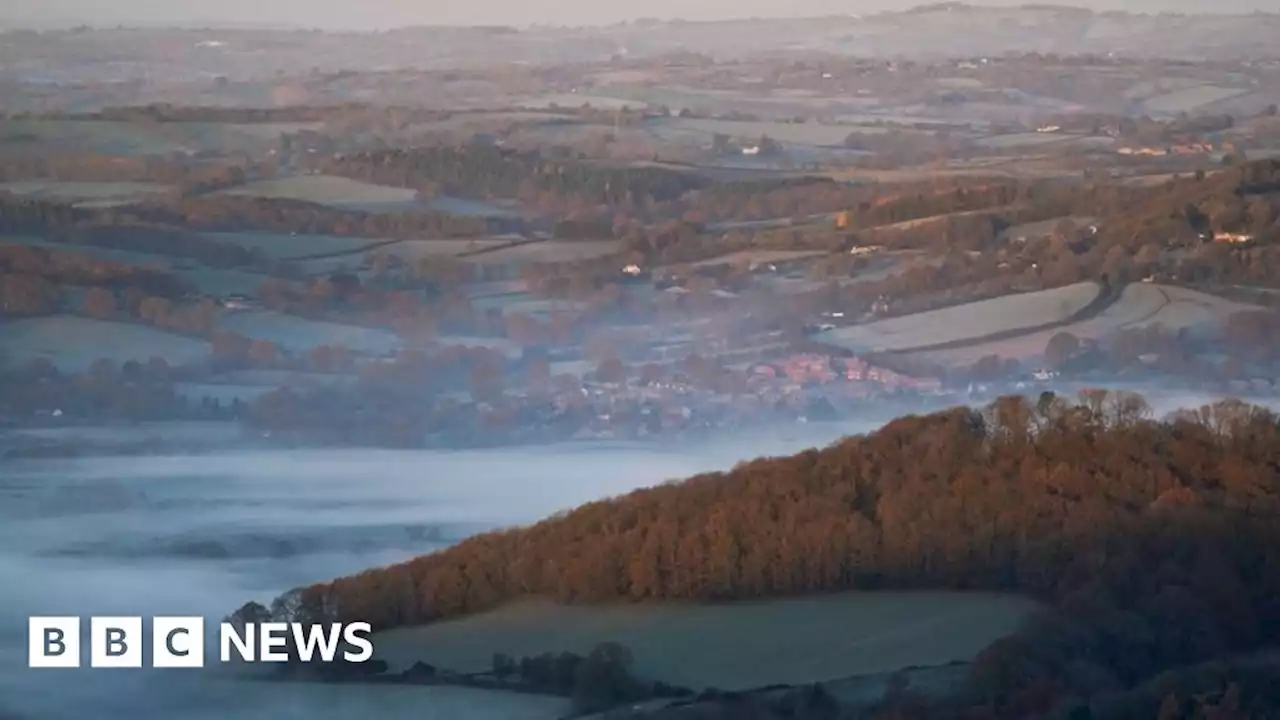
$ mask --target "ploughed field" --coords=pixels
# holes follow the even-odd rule
[[[775,684],[801,684],[969,660],[995,640],[1013,633],[1037,605],[1019,596],[961,592],[858,592],[790,599],[717,604],[653,604],[610,606],[567,606],[537,599],[460,619],[389,631],[374,637],[375,653],[396,673],[420,661],[457,672],[487,672],[497,651],[517,658],[566,651],[586,654],[597,642],[614,641],[629,647],[635,658],[634,671],[640,676],[696,689],[744,690]]]

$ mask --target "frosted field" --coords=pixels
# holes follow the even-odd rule
[[[67,315],[20,319],[4,323],[0,330],[0,351],[10,363],[22,363],[44,357],[64,372],[83,372],[97,359],[104,358],[120,363],[130,360],[145,362],[154,356],[164,358],[171,366],[202,361],[208,357],[210,350],[207,342],[165,332],[141,325],[97,320]]]
[[[91,201],[95,204],[100,203],[120,203],[139,200],[150,195],[160,194],[170,190],[171,186],[154,183],[132,182],[65,182],[42,180],[0,183],[0,191],[35,199],[78,200]]]
[[[609,240],[560,241],[553,240],[520,244],[509,248],[465,258],[464,262],[479,264],[533,263],[561,263],[591,260],[608,256],[620,252],[623,247],[622,242]]]
[[[706,136],[708,139],[716,134],[725,134],[732,138],[757,140],[764,135],[781,142],[799,145],[822,146],[843,146],[847,136],[854,132],[873,134],[883,132],[883,128],[867,128],[845,125],[826,125],[810,122],[799,124],[794,123],[741,121],[694,118],[672,118],[655,121],[648,126],[659,136],[674,134],[693,134]]]
[[[523,351],[520,345],[508,339],[495,337],[483,337],[452,335],[446,335],[437,337],[436,342],[442,347],[467,347],[471,348],[484,347],[498,350],[511,359],[520,357]]]
[[[306,175],[259,181],[221,191],[217,194],[263,197],[267,198],[290,199],[336,206],[365,205],[391,205],[410,206],[416,202],[417,193],[413,190],[377,185],[336,176],[320,175]]]
[[[1056,133],[1040,133],[1030,132],[991,136],[977,140],[975,144],[989,148],[1008,148],[1046,145],[1075,139],[1079,136]]]
[[[1206,105],[1228,99],[1245,93],[1249,90],[1211,85],[1199,85],[1151,97],[1144,101],[1144,107],[1150,112],[1165,114],[1176,114],[1180,112],[1189,112]]]
[[[283,260],[335,253],[360,253],[363,249],[379,244],[379,239],[341,236],[300,234],[296,235],[259,232],[211,232],[202,234],[212,239],[238,245],[247,249],[258,250],[271,259]]]
[[[356,352],[375,354],[386,354],[398,349],[401,344],[398,338],[388,331],[312,320],[269,311],[235,313],[222,316],[219,321],[219,329],[235,332],[251,339],[271,340],[283,349],[294,352],[306,352],[321,345],[342,345]]]
[[[1036,605],[1018,596],[954,592],[867,592],[767,601],[720,604],[654,604],[597,607],[561,605],[533,600],[453,621],[391,631],[375,637],[375,655],[387,661],[394,672],[420,660],[449,669],[474,672],[488,670],[494,651],[518,657],[562,650],[584,654],[599,642],[616,640],[632,650],[638,675],[698,689],[742,690],[777,683],[799,684],[970,659],[994,640],[1014,632]]]
[[[1096,218],[1084,216],[1070,216],[1041,221],[1026,223],[1009,227],[1001,234],[1001,238],[1006,240],[1019,237],[1030,239],[1044,237],[1052,235],[1056,226],[1065,219],[1072,222],[1078,227],[1085,227],[1096,222]]]
[[[834,330],[818,335],[820,341],[862,352],[889,352],[983,337],[997,333],[1036,327],[1049,323],[1063,321],[1086,306],[1098,296],[1101,287],[1095,282],[1082,282],[1067,286],[1038,292],[1018,294]]]
[[[1221,326],[1231,314],[1259,308],[1188,289],[1154,284],[1137,283],[1126,286],[1119,299],[1096,317],[1060,328],[1036,332],[1020,337],[961,348],[915,353],[910,358],[947,365],[968,365],[987,355],[996,355],[1023,360],[1041,357],[1050,338],[1061,332],[1068,332],[1082,339],[1100,340],[1122,329],[1135,329],[1158,324],[1174,332],[1185,329],[1195,331]]]
[[[27,134],[35,135],[39,144],[65,151],[81,151],[112,155],[147,155],[208,149],[241,150],[260,148],[278,138],[281,133],[322,127],[317,123],[216,123],[186,122],[147,124],[122,121],[71,120],[0,120],[0,136]]]
[[[741,263],[769,263],[786,262],[801,259],[828,255],[827,251],[799,250],[744,250],[724,255],[699,261],[691,264],[692,267],[699,267]]]
[[[377,250],[395,255],[407,261],[412,261],[424,257],[439,257],[456,256],[483,250],[489,250],[512,244],[514,240],[502,238],[473,238],[469,239],[450,239],[404,240]]]

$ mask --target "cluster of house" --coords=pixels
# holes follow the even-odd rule
[[[767,379],[784,379],[799,385],[831,383],[840,380],[878,385],[889,391],[906,391],[922,393],[937,393],[943,390],[941,379],[929,377],[910,377],[886,368],[876,366],[863,359],[855,357],[841,358],[817,354],[796,354],[775,363],[759,363],[752,366],[750,372],[753,377]]]
[[[1189,142],[1166,147],[1121,147],[1117,149],[1117,154],[1132,156],[1147,156],[1186,155],[1206,154],[1214,152],[1214,144],[1207,142]]]

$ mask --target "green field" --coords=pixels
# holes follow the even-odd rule
[[[741,690],[777,683],[799,684],[967,660],[995,640],[1015,631],[1036,605],[1022,597],[959,592],[866,592],[761,602],[698,605],[664,604],[600,607],[570,606],[531,601],[462,619],[384,633],[375,638],[376,654],[397,671],[419,660],[452,670],[476,672],[488,669],[494,651],[518,657],[565,650],[585,654],[598,642],[617,641],[633,650],[638,675],[690,687]]]

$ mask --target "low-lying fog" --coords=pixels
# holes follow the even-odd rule
[[[431,551],[481,529],[530,522],[578,504],[762,455],[791,453],[871,426],[810,424],[772,433],[676,449],[627,444],[577,444],[467,452],[282,451],[194,456],[28,461],[0,464],[0,718],[44,719],[126,717],[132,720],[336,718],[537,718],[561,716],[566,706],[557,700],[447,688],[317,687],[230,683],[211,670],[26,669],[27,615],[201,615],[216,620],[248,600],[268,601],[283,590]]]
[[[218,670],[30,670],[25,664],[28,615],[203,615],[216,621],[249,599],[267,602],[289,588],[401,560],[452,543],[478,530],[531,522],[584,502],[708,470],[728,469],[738,461],[824,445],[845,434],[870,431],[878,423],[810,423],[692,446],[662,447],[630,443],[587,443],[477,451],[404,452],[365,450],[243,452],[189,456],[0,462],[0,720],[79,720],[114,717],[136,720],[272,720],[364,717],[465,720],[472,718],[546,718],[562,716],[567,705],[555,699],[453,688],[251,685],[218,677]],[[1156,414],[1217,399],[1207,394],[1148,394]],[[82,435],[86,429],[69,429],[55,434]]]

